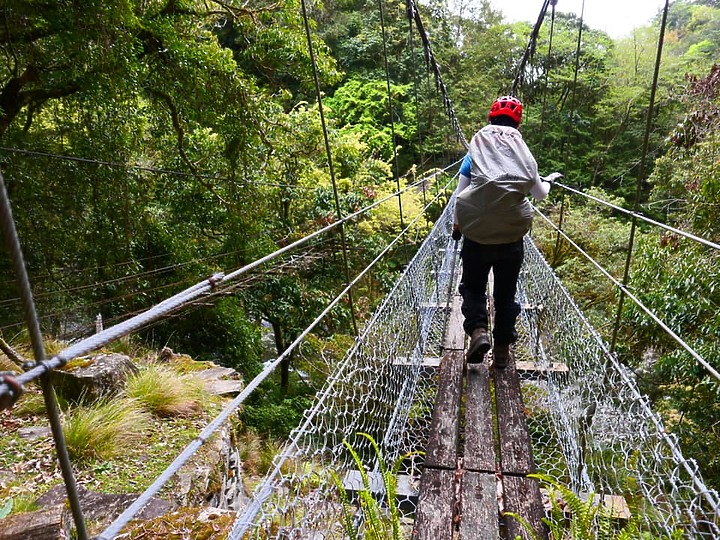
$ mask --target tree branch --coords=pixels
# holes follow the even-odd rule
[[[10,346],[1,336],[0,338],[0,349],[12,362],[21,367],[28,361]]]
[[[163,102],[169,109],[172,122],[175,131],[177,135],[177,149],[182,160],[188,167],[196,180],[216,197],[219,201],[228,206],[227,201],[220,195],[216,191],[209,183],[203,180],[197,168],[188,157],[184,147],[185,133],[181,120],[180,114],[171,97],[166,93],[156,90],[150,90],[150,92]]]

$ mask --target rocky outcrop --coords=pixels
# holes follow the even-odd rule
[[[53,488],[35,502],[41,509],[37,511],[15,514],[1,521],[0,540],[65,540],[73,537],[74,522],[67,503],[67,494],[64,484]],[[91,491],[78,485],[80,503],[86,523],[92,522],[94,527],[101,530],[108,526],[137,498],[139,494],[104,494]],[[174,509],[172,504],[154,497],[137,517],[142,520],[149,520],[166,514]]]
[[[92,400],[115,394],[121,390],[128,376],[137,372],[138,368],[129,357],[121,354],[113,353],[109,354],[99,354],[91,357],[73,360],[64,369],[51,371],[51,380],[57,392],[70,401],[87,400]]]

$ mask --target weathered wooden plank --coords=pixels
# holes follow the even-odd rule
[[[492,414],[489,379],[489,371],[486,364],[478,364],[474,365],[468,365],[466,391],[465,410],[465,438],[463,463],[465,470],[490,472],[494,473],[496,469]]]
[[[441,358],[437,357],[424,357],[420,363],[418,364],[424,367],[439,367]],[[400,366],[409,366],[413,365],[414,359],[409,357],[401,356],[403,357],[398,357],[393,361],[393,365]]]
[[[464,356],[462,351],[451,351],[444,356],[439,367],[439,385],[432,420],[425,460],[425,467],[455,469],[457,464],[459,436],[459,424]]]
[[[507,537],[515,539],[519,537],[523,540],[532,540],[536,537],[548,539],[548,530],[541,520],[544,515],[544,509],[538,482],[534,479],[525,477],[514,477],[505,475],[503,479],[503,495],[504,511],[514,513],[524,518],[533,529],[534,534],[529,533],[514,517],[506,515],[504,517],[507,530]]]
[[[499,434],[501,470],[505,473],[520,475],[534,473],[536,469],[532,453],[532,446],[528,433],[518,374],[515,369],[514,355],[512,353],[508,367],[502,370],[494,369],[495,392]]]
[[[463,316],[461,311],[462,297],[459,295],[454,295],[452,298],[451,310],[447,325],[443,347],[446,350],[464,350],[465,346],[465,334],[463,328]]]
[[[491,474],[466,471],[463,475],[461,481],[461,499],[460,504],[461,514],[459,536],[460,540],[497,540],[499,536],[498,508],[496,482],[495,475]]]
[[[539,365],[538,363],[530,361],[519,361],[515,363],[517,372],[525,372],[536,373],[541,375],[550,372],[562,375],[569,373],[569,369],[566,364],[558,362],[546,365]]]
[[[379,472],[367,472],[369,486],[364,484],[360,471],[356,470],[349,470],[343,478],[343,485],[348,497],[352,501],[356,501],[359,499],[358,492],[362,490],[369,490],[376,500],[386,500],[387,495],[382,477]],[[397,475],[396,494],[396,504],[402,511],[410,513],[416,509],[419,491],[417,485],[417,478],[407,475]]]
[[[455,470],[430,469],[426,468],[422,476],[418,504],[412,536],[413,540],[451,540],[453,535],[453,510],[455,503]]]
[[[384,483],[380,472],[367,472],[369,486],[365,486],[362,477],[361,472],[357,470],[349,470],[345,475],[342,482],[345,489],[351,495],[356,492],[367,489],[374,494],[384,494]],[[417,498],[418,494],[418,490],[415,484],[416,480],[412,476],[406,475],[397,475],[396,494],[399,498],[406,498],[410,499]]]

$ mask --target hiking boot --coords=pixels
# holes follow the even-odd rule
[[[490,342],[488,333],[485,328],[476,328],[472,333],[466,357],[468,363],[481,363],[485,354],[490,350]]]
[[[495,345],[493,348],[493,366],[497,369],[503,369],[507,367],[510,357],[510,345]]]

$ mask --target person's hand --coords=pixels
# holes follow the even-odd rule
[[[557,179],[562,178],[563,178],[563,174],[559,172],[553,172],[547,176],[542,178],[542,180],[551,184],[553,184]]]
[[[462,238],[462,234],[457,223],[454,223],[453,226],[452,234],[452,238],[454,241],[458,241]]]

